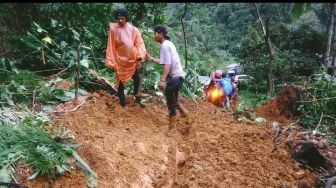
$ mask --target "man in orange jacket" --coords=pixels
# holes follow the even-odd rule
[[[109,27],[109,31],[107,44],[106,57],[106,61],[105,63],[107,67],[115,71],[116,75],[116,81],[118,89],[118,96],[122,107],[126,107],[126,97],[124,92],[126,83],[132,78],[134,82],[134,92],[136,97],[145,97],[150,96],[141,92],[140,83],[140,74],[139,70],[141,66],[141,62],[143,62],[145,58],[146,52],[146,48],[140,32],[137,28],[128,22],[128,13],[126,9],[122,8],[118,8],[115,12],[118,19],[118,23],[110,23]]]

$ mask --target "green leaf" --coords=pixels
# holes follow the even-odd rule
[[[304,7],[304,3],[295,3],[291,11],[291,15],[293,20],[298,20],[300,18],[303,13]]]
[[[6,98],[6,103],[11,106],[14,106],[15,105],[12,99],[8,98]]]
[[[66,47],[67,46],[69,45],[64,41],[62,41],[60,46],[62,49]]]
[[[37,27],[37,31],[40,33],[43,31],[47,33],[47,31],[43,29],[35,22],[33,22],[36,27]]]
[[[11,174],[11,170],[8,166],[7,168],[2,170],[0,173],[0,181],[3,182],[11,182],[12,180]]]
[[[291,11],[291,16],[294,21],[296,21],[305,13],[311,11],[311,4],[309,3],[294,3],[293,7]]]
[[[58,22],[57,21],[52,19],[51,21],[52,23],[52,27],[56,27],[56,26]]]
[[[33,23],[37,28],[41,28],[37,23],[33,21]]]
[[[304,3],[306,4],[305,8],[305,12],[308,12],[312,10],[311,5],[311,3]]]
[[[73,29],[71,29],[71,30],[73,34],[74,39],[78,41],[80,41],[79,37],[79,33]]]
[[[42,40],[51,44],[51,42],[52,42],[50,37],[48,36],[47,36],[42,39]]]
[[[51,113],[55,110],[50,106],[44,106],[42,109],[43,112],[47,113]]]
[[[84,46],[83,44],[82,48],[90,50],[91,50],[93,49],[87,46]]]
[[[27,179],[31,180],[35,179],[39,174],[41,172],[39,171],[35,172],[34,174],[27,178]]]
[[[88,68],[89,68],[89,60],[85,59],[84,59],[80,61],[80,65],[85,67]]]
[[[75,93],[73,92],[65,91],[61,89],[56,89],[52,91],[52,94],[54,94],[56,99],[60,100],[64,102],[68,101],[74,98],[75,97]]]

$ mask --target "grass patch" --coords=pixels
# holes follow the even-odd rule
[[[263,93],[260,93],[256,94],[256,93],[244,90],[239,92],[240,99],[240,103],[244,103],[247,107],[255,108],[253,109],[257,108],[263,104],[268,101],[269,97],[268,99],[267,94]]]

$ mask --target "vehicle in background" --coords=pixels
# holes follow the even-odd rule
[[[232,69],[230,69],[230,71],[229,69],[227,73],[229,78],[233,78],[232,77],[234,78],[236,75],[236,71]]]
[[[242,81],[246,81],[251,80],[254,78],[250,76],[245,74],[240,74],[242,75],[236,75],[236,77],[235,78],[239,81],[237,82]]]
[[[209,85],[211,80],[211,77],[207,76],[198,76],[198,78],[199,82],[203,85],[201,86],[205,85]]]
[[[226,69],[226,70],[230,71],[231,70],[235,72],[235,74],[239,74],[242,70],[241,66],[239,65],[241,64],[231,64],[227,66]]]
[[[236,83],[237,81],[237,86],[238,90],[245,89],[246,89],[249,83],[247,82],[253,79],[254,78],[250,76],[245,74],[240,74],[242,75],[236,75],[235,78]]]

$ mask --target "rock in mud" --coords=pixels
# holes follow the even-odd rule
[[[177,149],[176,150],[176,156],[175,154],[176,159],[176,163],[178,166],[182,166],[184,165],[186,161],[186,157],[184,152],[182,152]]]

